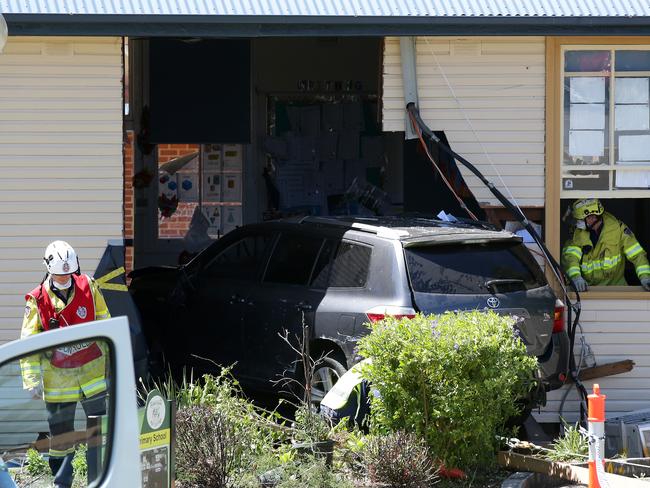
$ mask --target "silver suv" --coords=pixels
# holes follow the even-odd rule
[[[344,370],[356,362],[355,349],[357,339],[368,332],[366,324],[389,315],[410,317],[419,312],[428,314],[454,310],[488,309],[519,317],[516,327],[530,354],[537,357],[545,391],[562,386],[568,369],[569,341],[565,328],[564,309],[545,279],[542,271],[518,236],[484,224],[443,222],[429,219],[389,217],[365,218],[306,218],[287,221],[274,221],[240,227],[205,249],[187,265],[176,268],[150,268],[134,271],[130,290],[144,317],[144,329],[152,351],[160,351],[175,368],[191,367],[198,371],[210,371],[218,366],[236,363],[235,374],[254,389],[274,390],[271,380],[294,369],[295,354],[279,336],[286,329],[292,338],[301,333],[303,321],[309,327],[311,356],[329,353],[314,379],[316,390],[326,391]]]

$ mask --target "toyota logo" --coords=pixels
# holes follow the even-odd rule
[[[500,303],[499,299],[493,296],[492,296],[487,299],[487,304],[489,307],[494,309],[499,307]]]

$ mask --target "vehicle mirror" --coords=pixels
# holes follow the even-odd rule
[[[18,486],[32,486],[38,478],[37,486],[71,486],[74,478],[75,486],[96,485],[103,476],[110,457],[114,392],[113,365],[114,350],[111,342],[103,339],[85,339],[27,353],[0,364],[0,450],[10,475]]]

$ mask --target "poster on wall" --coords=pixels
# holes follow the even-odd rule
[[[220,171],[222,167],[222,146],[219,144],[205,144],[202,146],[203,154],[203,166],[204,170],[215,171]]]
[[[240,144],[223,144],[223,171],[241,171],[243,164],[243,146]]]
[[[220,173],[208,172],[204,172],[203,197],[204,201],[209,202],[219,202],[221,199],[221,185],[222,177]]]
[[[203,206],[202,211],[209,223],[208,227],[207,232],[210,237],[217,237],[223,234],[222,227],[222,207],[217,205],[213,206]]]
[[[237,202],[241,201],[242,188],[241,183],[241,174],[223,174],[222,177],[222,198],[224,202]]]
[[[180,202],[194,202],[198,201],[199,191],[198,178],[198,174],[194,173],[176,173],[177,181],[177,186],[178,198]]]
[[[222,221],[221,230],[222,234],[226,234],[242,224],[242,206],[223,206],[222,209]]]

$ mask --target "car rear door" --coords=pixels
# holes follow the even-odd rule
[[[188,311],[193,320],[187,322],[192,327],[182,333],[187,345],[183,346],[185,353],[184,364],[195,366],[199,372],[216,368],[215,363],[226,366],[236,363],[235,371],[242,372],[245,368],[248,352],[244,339],[244,325],[246,316],[251,307],[250,292],[259,281],[276,234],[271,229],[258,228],[241,231],[221,250],[202,263],[195,284],[195,289],[189,294]]]
[[[516,325],[530,354],[538,356],[543,354],[552,336],[555,296],[539,267],[523,244],[516,240],[489,240],[456,242],[440,245],[430,242],[405,243],[404,250],[408,273],[416,309],[424,313],[439,313],[450,310],[461,310],[490,309],[498,313],[516,316],[519,321]]]
[[[311,288],[309,283],[321,253],[331,252],[325,245],[325,239],[317,233],[311,233],[303,229],[297,230],[285,229],[277,240],[260,284],[251,290],[249,305],[246,310],[245,329],[245,341],[249,356],[244,373],[248,378],[256,380],[264,386],[271,388],[269,380],[278,379],[287,368],[292,369],[297,355],[280,336],[285,330],[294,346],[298,345],[297,337],[301,337],[303,321],[313,329],[315,311],[325,291]]]

